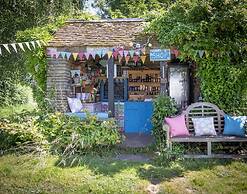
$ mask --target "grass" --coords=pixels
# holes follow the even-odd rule
[[[157,184],[161,193],[247,193],[247,162],[238,160],[185,160],[168,163],[170,165],[160,166],[152,162],[148,163],[140,162],[120,161],[104,157],[92,156],[84,156],[79,166],[62,168],[57,166],[58,158],[54,156],[49,156],[41,157],[33,155],[24,155],[20,156],[12,155],[0,156],[0,193],[92,193],[149,193],[148,188],[150,184]]]

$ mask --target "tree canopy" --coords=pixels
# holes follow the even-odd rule
[[[180,50],[180,60],[189,60],[196,63],[198,70],[198,76],[201,81],[201,87],[205,102],[209,101],[218,105],[227,112],[234,112],[237,107],[246,107],[247,85],[247,49],[246,45],[247,19],[246,2],[243,0],[236,0],[232,1],[224,0],[208,0],[204,1],[196,0],[187,0],[185,1],[179,0],[168,8],[162,16],[156,18],[152,23],[150,27],[150,31],[155,32],[160,43],[165,47],[175,47]],[[199,57],[198,50],[204,51],[203,57]]]

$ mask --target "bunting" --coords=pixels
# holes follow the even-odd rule
[[[126,65],[127,63],[128,65],[129,59],[130,61],[130,56],[125,56]]]
[[[15,53],[18,53],[18,46],[21,50],[21,51],[25,52],[26,50],[24,46],[24,44],[25,44],[27,48],[31,51],[32,49],[36,49],[38,45],[41,49],[43,43],[44,46],[45,44],[45,42],[41,40],[34,40],[36,41],[24,42],[14,43],[4,44],[0,44],[1,54],[2,56],[3,52],[2,54],[2,49],[1,47],[5,48],[6,51],[11,54],[14,50]],[[32,45],[32,48],[29,46]],[[37,46],[36,45],[37,43]]]
[[[112,51],[109,51],[107,52],[108,58],[112,58],[111,57],[113,53]]]
[[[135,55],[134,57],[133,55],[133,59],[135,63],[137,63],[139,59],[139,56]]]
[[[198,51],[200,58],[202,58],[204,54],[204,50],[200,50]]]
[[[143,55],[140,57],[143,64],[144,64],[146,59],[146,55]]]
[[[72,54],[74,61],[76,61],[78,56],[78,53],[72,53]]]
[[[0,46],[0,55],[2,55],[2,51]]]

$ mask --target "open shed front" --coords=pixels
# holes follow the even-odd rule
[[[180,107],[185,107],[189,104],[190,98],[189,87],[190,79],[189,65],[177,63],[176,58],[177,52],[171,52],[171,50],[157,50],[159,46],[153,35],[143,33],[145,22],[140,19],[123,19],[119,20],[82,21],[78,20],[74,20],[67,22],[65,26],[58,30],[47,48],[48,59],[47,86],[48,96],[52,99],[51,103],[57,111],[65,112],[70,115],[76,115],[82,118],[87,114],[83,110],[87,110],[101,119],[106,119],[109,117],[115,117],[123,131],[127,133],[150,133],[152,129],[151,121],[153,110],[153,104],[152,100],[161,93],[168,94],[174,97]],[[172,57],[162,60],[161,51],[168,52],[163,54]],[[82,104],[82,111],[76,110],[77,103]],[[71,106],[75,107],[75,111],[72,107]]]

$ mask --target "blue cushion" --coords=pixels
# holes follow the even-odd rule
[[[244,127],[246,119],[247,118],[243,116],[241,117],[232,117],[228,115],[225,115],[224,117],[224,121],[225,123],[224,128],[223,135],[228,135],[241,136],[245,136],[245,131]]]

